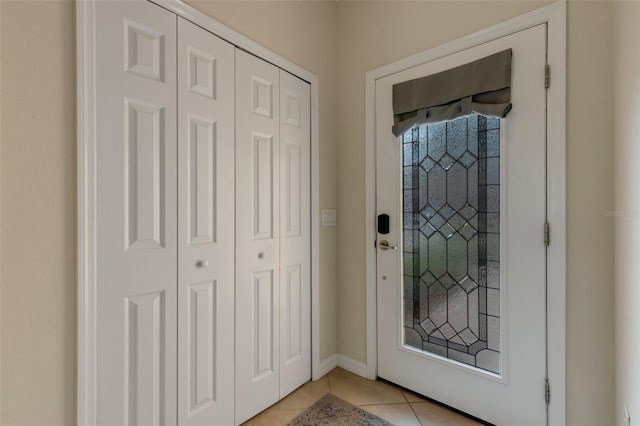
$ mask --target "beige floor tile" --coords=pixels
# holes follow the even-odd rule
[[[384,382],[368,380],[339,368],[337,368],[316,382],[308,382],[292,393],[283,400],[246,422],[241,426],[284,426],[322,397],[329,392],[340,398],[398,426],[469,426],[478,424],[469,419],[445,408],[424,399],[418,395],[401,389]]]
[[[367,405],[384,404],[403,403],[407,402],[401,390],[397,388],[382,382],[369,380],[356,375],[339,368],[336,368],[328,374],[329,383],[332,394],[354,405]]]
[[[360,408],[373,414],[391,423],[396,426],[421,426],[413,411],[408,403],[402,403],[398,404],[370,405],[360,406]]]
[[[428,400],[424,398],[419,395],[409,391],[404,391],[403,389],[403,394],[407,401],[411,403],[425,402],[429,402]]]
[[[298,409],[291,410],[285,409],[277,409],[273,407],[261,413],[255,417],[252,426],[285,426],[301,413],[304,410]]]
[[[311,381],[306,383],[274,406],[274,408],[281,409],[306,409],[312,405],[327,393],[329,393],[329,384],[327,376],[325,376],[317,381]]]
[[[411,406],[423,426],[467,426],[478,425],[478,423],[443,407],[430,402],[423,402],[421,403],[411,403]]]

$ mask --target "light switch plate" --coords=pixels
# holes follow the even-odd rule
[[[321,209],[321,225],[324,227],[335,227],[337,224],[337,214],[336,209]]]

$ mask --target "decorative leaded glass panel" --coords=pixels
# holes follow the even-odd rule
[[[499,374],[500,368],[500,119],[474,115],[446,122],[415,127],[403,134],[403,197],[404,315],[405,345]]]

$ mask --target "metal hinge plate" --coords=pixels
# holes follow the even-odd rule
[[[550,68],[549,64],[546,64],[545,67],[545,88],[549,88],[550,86]]]
[[[546,378],[545,381],[545,401],[547,405],[550,403],[550,395],[551,397],[550,388],[550,383],[548,378]]]
[[[550,226],[548,222],[545,222],[544,227],[544,242],[545,246],[549,246],[550,244]]]

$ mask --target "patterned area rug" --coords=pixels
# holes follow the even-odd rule
[[[327,394],[289,423],[289,426],[323,426],[330,425],[353,426],[395,426],[390,423],[380,418],[342,400],[330,394]]]

